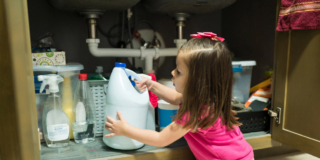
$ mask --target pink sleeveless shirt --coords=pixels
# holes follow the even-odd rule
[[[243,135],[238,126],[233,129],[227,130],[227,126],[223,124],[220,116],[213,126],[203,130],[199,129],[199,131],[194,133],[188,132],[184,137],[187,141],[190,148],[193,153],[198,160],[253,160],[254,157],[252,148],[246,141],[243,137]],[[180,120],[175,122],[179,124],[184,125],[186,120],[185,117]]]

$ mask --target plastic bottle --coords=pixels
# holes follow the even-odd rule
[[[66,74],[62,74],[63,77],[64,75],[64,81],[62,82],[62,86],[63,86],[61,90],[62,94],[62,96],[61,94],[63,101],[62,99],[62,104],[63,108],[62,108],[65,112],[69,118],[70,121],[72,121],[73,117],[73,113],[72,108],[73,104],[72,89],[71,76],[68,75],[68,73]],[[70,139],[74,139],[73,134],[72,126],[71,124],[69,129]]]
[[[47,99],[44,106],[43,112],[43,116],[42,120],[44,137],[48,147],[61,147],[68,146],[69,144],[69,131],[70,121],[66,113],[62,110],[61,101],[60,97],[58,84],[64,80],[61,76],[54,74],[51,74],[47,75],[39,75],[38,78],[39,81],[43,81],[40,90],[41,94],[46,85],[49,85],[49,88],[50,94]]]
[[[84,144],[92,142],[95,140],[95,124],[96,126],[95,117],[95,108],[93,99],[91,91],[89,85],[87,81],[87,74],[79,74],[79,81],[75,91],[73,107],[73,114],[74,116],[72,125],[74,138],[75,142]]]
[[[90,80],[108,80],[102,75],[103,71],[103,67],[102,66],[97,66],[96,73],[97,74],[92,75],[90,78]]]
[[[123,63],[116,63],[110,77],[106,99],[105,116],[109,116],[114,119],[118,119],[117,112],[119,110],[130,125],[138,128],[145,129],[147,128],[147,118],[148,112],[149,96],[147,91],[141,93],[136,90],[128,77],[131,76],[137,80],[141,82],[141,77],[134,72],[130,70],[125,68],[127,64]],[[116,136],[114,137],[108,137],[110,138],[103,137],[103,140],[106,145],[112,148],[123,150],[137,149],[143,146],[144,144],[135,140],[122,136]],[[112,133],[104,128],[103,135],[107,134]]]

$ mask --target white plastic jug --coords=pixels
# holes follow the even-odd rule
[[[128,78],[130,76],[141,82],[141,77],[134,72],[130,70],[125,68],[126,64],[122,63],[116,63],[115,67],[112,72],[109,81],[107,92],[106,100],[107,102],[105,110],[105,116],[110,116],[111,118],[119,120],[119,118],[117,115],[117,111],[120,111],[129,124],[132,126],[143,129],[146,129],[147,125],[147,118],[148,110],[149,96],[147,91],[141,93],[136,90]],[[129,150],[141,148],[144,144],[135,140],[122,136],[114,136],[116,137],[103,138],[104,143],[108,146],[115,149],[125,150]],[[104,128],[104,135],[112,133]]]

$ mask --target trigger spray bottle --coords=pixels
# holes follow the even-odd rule
[[[52,148],[68,146],[70,137],[69,136],[69,131],[70,121],[66,113],[62,110],[60,94],[59,93],[59,83],[63,81],[63,79],[61,76],[54,74],[51,74],[47,75],[42,75],[38,76],[38,81],[43,81],[41,85],[40,92],[41,93],[47,84],[49,87],[50,94],[47,99],[44,106],[43,113],[42,122],[43,120],[43,131],[45,140],[48,147],[52,147]]]

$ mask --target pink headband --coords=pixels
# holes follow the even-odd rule
[[[224,38],[220,37],[217,36],[217,34],[210,32],[197,32],[197,34],[191,34],[190,36],[194,38],[211,38],[213,40],[218,40],[222,42],[225,40]]]

